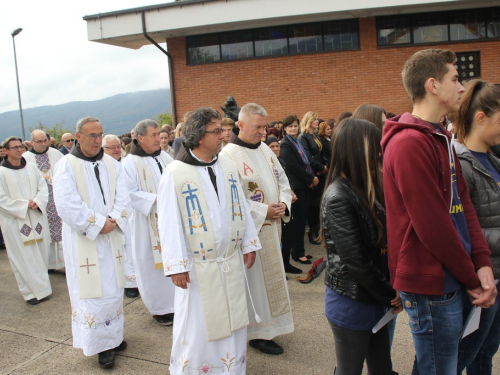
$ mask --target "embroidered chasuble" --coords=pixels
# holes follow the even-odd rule
[[[154,202],[148,215],[148,224],[150,243],[155,265],[155,269],[163,269],[163,263],[161,254],[162,252],[158,226],[158,219],[157,204]],[[130,157],[133,158],[140,184],[141,190],[155,195],[157,194],[157,188],[150,168],[144,157],[130,154]],[[161,158],[161,159],[166,167],[170,162],[164,153],[160,153],[155,159]],[[162,173],[162,167],[158,160],[156,162]]]
[[[76,234],[77,258],[79,266],[78,271],[78,283],[80,291],[80,298],[85,299],[102,297],[102,292],[101,277],[98,265],[97,249],[95,241],[86,238],[86,232]],[[119,288],[123,288],[125,284],[124,265],[122,260],[123,256],[121,253],[121,235],[116,229],[111,232],[101,236],[105,239],[98,239],[108,243],[111,245],[114,257],[116,280]],[[81,198],[90,208],[90,200],[89,191],[85,177],[86,175],[82,160],[70,154],[67,157],[73,171],[76,181],[76,187]],[[115,199],[116,185],[116,171],[113,158],[104,153],[103,160],[108,171],[110,191],[110,198],[106,205],[112,212]],[[89,218],[91,223],[96,218]]]
[[[245,229],[245,217],[239,189],[237,171],[229,160],[221,159],[220,163],[223,173],[222,178],[226,187],[226,191],[230,229],[229,245],[223,257],[217,257],[215,250],[215,239],[206,201],[199,176],[195,166],[188,165],[178,161],[171,163],[168,167],[173,179],[183,223],[184,231],[189,244],[200,291],[201,301],[207,333],[208,341],[212,341],[231,336],[232,332],[248,325],[248,315],[244,280],[241,276],[243,266],[240,252]],[[222,263],[222,267],[226,277],[225,289],[220,276],[218,263]]]
[[[268,301],[271,314],[274,318],[291,311],[287,286],[283,275],[283,266],[281,252],[276,243],[274,230],[277,230],[278,239],[281,239],[281,225],[272,225],[271,221],[265,219],[268,204],[277,202],[283,195],[280,189],[280,179],[279,162],[272,151],[264,143],[254,149],[249,149],[230,142],[223,150],[221,154],[229,156],[236,164],[246,197],[250,204],[257,230],[260,224],[259,238],[263,247],[259,253]],[[275,189],[274,195],[278,199],[269,202],[270,191],[266,191],[265,184],[260,175],[267,175],[272,179],[265,181]],[[255,154],[261,164],[255,165],[247,152],[251,152]],[[289,221],[289,217],[283,216],[285,222]],[[260,210],[260,216],[254,214]]]

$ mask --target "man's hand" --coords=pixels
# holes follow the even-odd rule
[[[100,232],[100,234],[106,234],[111,232],[117,227],[116,220],[117,219],[109,218],[110,217],[106,218],[106,221],[103,227]]]
[[[472,303],[477,306],[484,308],[489,308],[495,303],[496,297],[498,293],[495,282],[492,269],[489,267],[481,267],[477,272],[479,279],[481,283],[481,287],[472,290],[468,290],[469,295],[472,299]]]
[[[172,283],[173,281],[174,285],[183,289],[187,289],[187,284],[190,283],[190,279],[188,271],[183,273],[175,274],[171,275]]]
[[[402,303],[399,292],[400,291],[396,290],[396,296],[391,302],[391,306],[395,306],[392,309],[392,313],[395,314],[396,314],[402,311],[403,310]]]
[[[269,204],[268,206],[268,210],[266,218],[268,220],[279,220],[285,213],[286,209],[286,205],[283,203],[275,203],[273,204]]]
[[[245,265],[247,266],[247,269],[250,269],[253,265],[255,262],[256,254],[255,252],[251,252],[243,255]]]
[[[37,209],[38,207],[36,203],[32,200],[29,200],[29,202],[28,207],[33,210]]]
[[[292,204],[296,202],[294,201],[298,201],[296,200],[298,199],[296,195],[293,191],[292,189],[291,191],[292,198],[291,202]]]

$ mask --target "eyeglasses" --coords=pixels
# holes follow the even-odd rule
[[[24,149],[24,146],[23,145],[20,145],[16,146],[11,146],[7,149],[16,150]]]
[[[89,134],[82,133],[80,132],[79,134],[89,137],[90,139],[95,141],[97,139],[102,139],[105,135],[104,133],[96,134],[93,133]]]
[[[116,150],[118,150],[122,148],[119,146],[107,146],[103,148],[107,149]]]
[[[223,130],[220,126],[219,128],[217,128],[213,130],[209,131],[205,131],[205,133],[210,133],[214,134],[219,135],[223,132]]]
[[[47,139],[43,139],[45,140],[34,140],[31,142],[37,143],[35,144],[40,144],[49,142],[49,140]]]
[[[63,141],[65,142],[73,142],[76,140],[74,139],[69,139],[67,140]]]

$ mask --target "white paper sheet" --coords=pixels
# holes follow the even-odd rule
[[[466,322],[464,324],[463,333],[462,331],[461,339],[472,333],[478,329],[479,327],[481,312],[482,308],[480,307],[473,306],[468,317],[467,318]]]
[[[383,327],[396,317],[399,314],[393,314],[392,311],[394,309],[390,308],[386,313],[372,329],[372,332],[375,333],[377,332]]]

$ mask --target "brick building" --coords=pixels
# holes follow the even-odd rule
[[[402,85],[400,73],[405,60],[416,51],[427,48],[447,48],[459,53],[457,65],[462,80],[477,77],[500,83],[500,1],[458,0],[454,1],[426,0],[409,0],[402,6],[399,1],[384,1],[352,0],[348,2],[321,0],[186,0],[172,3],[86,16],[89,40],[136,49],[151,42],[166,43],[169,56],[171,80],[177,122],[184,112],[204,105],[218,109],[231,94],[241,106],[248,102],[257,102],[266,108],[270,120],[280,119],[293,112],[300,117],[309,110],[317,112],[321,118],[337,117],[341,111],[352,111],[361,103],[376,104],[395,114],[411,110],[411,103]]]

